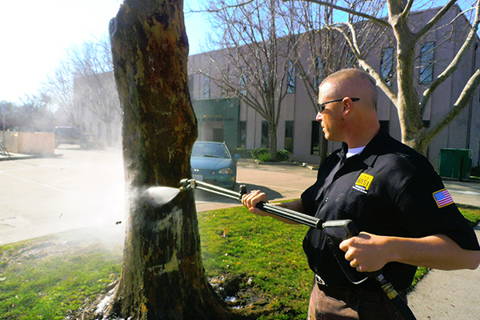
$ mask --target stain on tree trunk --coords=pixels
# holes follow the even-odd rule
[[[188,43],[183,20],[183,2],[171,0],[126,0],[110,26],[115,78],[123,112],[123,150],[126,177],[129,188],[130,204],[122,274],[107,316],[111,318],[119,317],[127,319],[230,319],[230,313],[208,284],[201,259],[198,228],[194,200],[191,192],[182,192],[173,201],[162,207],[155,207],[142,198],[142,192],[151,185],[177,187],[181,178],[190,177],[190,152],[197,135],[197,122],[190,102],[187,84],[187,69]]]

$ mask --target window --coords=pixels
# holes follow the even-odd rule
[[[264,120],[263,122],[262,120],[261,135],[261,146],[264,147],[268,147],[269,145],[269,129],[268,122]]]
[[[381,76],[385,83],[389,86],[391,86],[391,79],[393,78],[394,72],[394,51],[393,47],[386,47],[388,48],[383,48],[382,52],[380,70]]]
[[[380,131],[384,132],[385,133],[389,134],[389,120],[381,120],[379,121],[380,125]]]
[[[293,61],[289,60],[287,66],[287,93],[292,94],[290,93],[295,93],[296,89],[296,74],[295,65]]]
[[[284,148],[290,152],[293,152],[294,134],[294,121],[285,121],[285,137]]]
[[[311,155],[320,155],[320,126],[319,122],[315,121],[312,121],[311,136]]]
[[[431,42],[425,42],[422,46],[420,50],[420,56],[419,58],[420,62],[419,71],[419,84],[430,84],[433,80],[433,72],[434,52],[435,42],[429,41]]]
[[[238,147],[242,148],[246,148],[246,121],[239,121],[238,132]]]
[[[324,65],[322,61],[321,57],[317,56],[315,59],[315,71],[314,86],[317,91],[319,86],[321,82],[321,81],[324,77]]]
[[[210,79],[208,76],[204,75],[203,77],[202,84],[202,98],[206,99],[210,98]]]
[[[271,85],[270,76],[271,78],[270,69],[268,63],[264,63],[262,66],[262,74],[261,74],[263,81],[263,85],[264,89],[262,90],[269,90]]]
[[[229,84],[231,83],[230,80],[230,69],[228,64],[226,68],[226,69],[222,71],[222,82]],[[221,96],[224,97],[230,97],[232,92],[231,91],[230,87],[225,85],[220,85],[221,92]]]
[[[245,72],[242,70],[240,75],[239,84],[239,91],[241,95],[246,95],[246,87],[248,82],[248,78]]]

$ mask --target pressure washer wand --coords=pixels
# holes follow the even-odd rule
[[[321,228],[321,220],[317,218],[289,209],[271,205],[264,202],[260,202],[255,206],[259,209],[283,218],[314,228]],[[240,185],[240,192],[237,192],[193,179],[182,179],[180,183],[182,189],[196,189],[205,191],[236,200],[241,202],[242,196],[248,193],[245,185]]]

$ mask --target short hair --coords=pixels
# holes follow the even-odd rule
[[[370,85],[371,91],[372,102],[376,110],[377,108],[377,101],[378,97],[376,85],[376,81],[365,71],[355,68],[345,68],[347,69],[342,69],[331,74],[324,78],[319,87],[323,85],[324,83],[337,80],[343,80],[347,79],[358,78],[361,80],[365,81]]]

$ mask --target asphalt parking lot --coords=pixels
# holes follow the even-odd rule
[[[30,158],[7,161],[0,161],[0,206],[0,244],[3,244],[62,231],[87,227],[97,227],[106,232],[122,228],[126,210],[126,199],[122,160],[120,150],[83,150],[75,146],[64,146],[56,151],[57,156],[52,158]],[[305,186],[311,185],[316,173],[301,167],[265,166],[260,167],[249,162],[240,161],[237,179],[239,183],[245,183],[249,189],[260,189],[266,191],[271,199],[292,198],[298,197]],[[238,202],[196,191],[197,210],[201,211],[230,206],[240,205]]]

